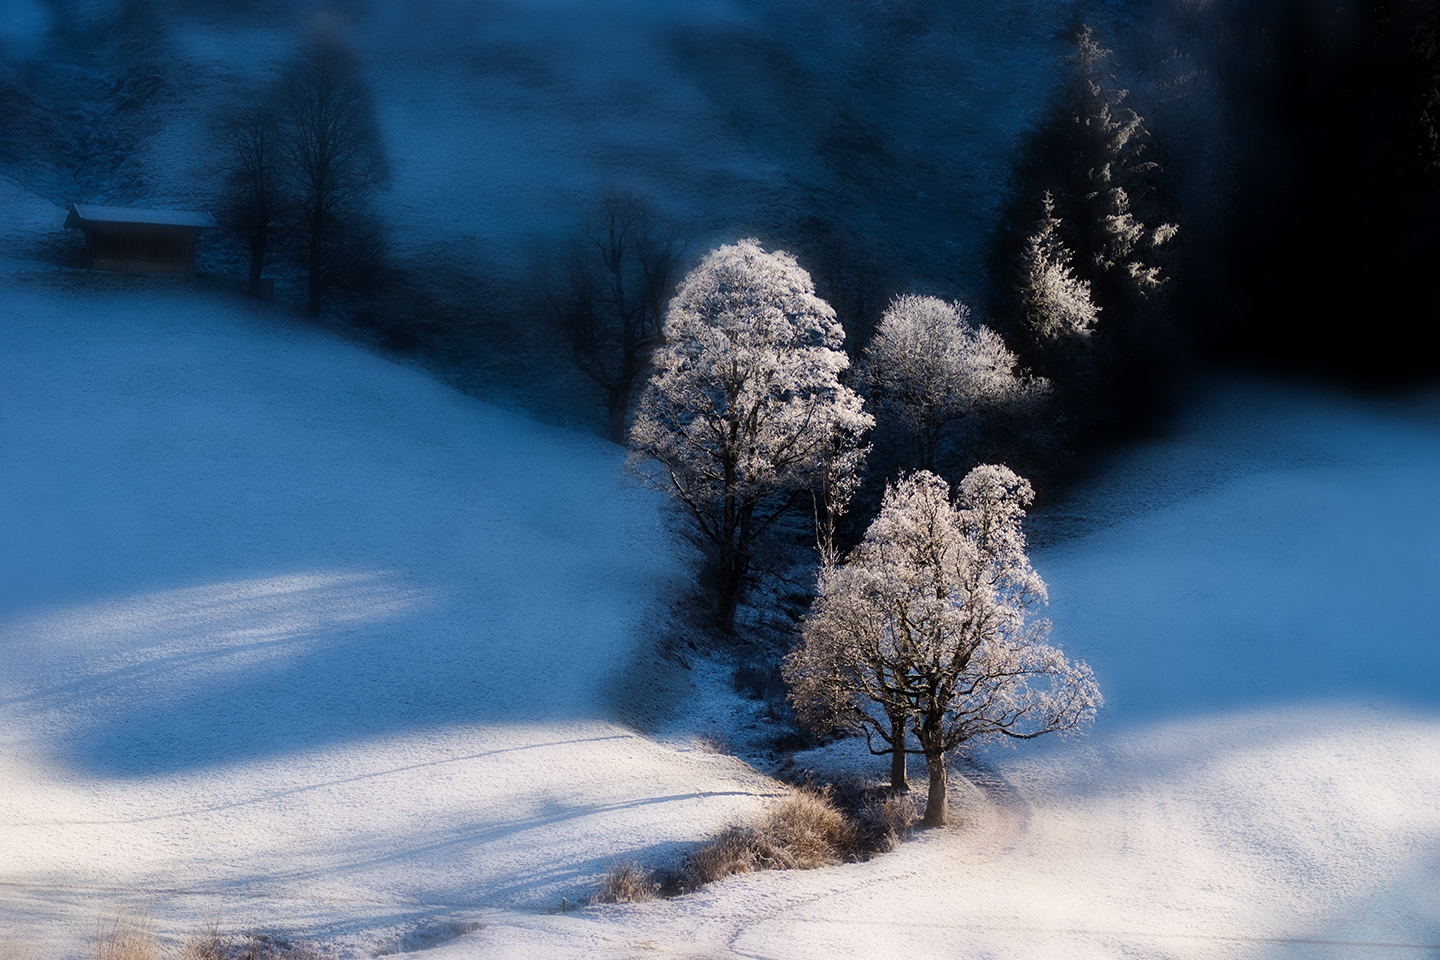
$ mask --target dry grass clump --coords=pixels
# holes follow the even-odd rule
[[[700,733],[695,740],[696,746],[701,752],[728,755],[733,755],[733,751],[724,732],[718,730],[711,733]]]
[[[892,795],[888,789],[869,781],[847,780],[834,787],[803,786],[794,790],[756,827],[731,827],[686,857],[677,870],[652,874],[633,862],[613,865],[591,903],[642,902],[658,896],[668,897],[692,892],[707,884],[737,874],[770,869],[811,869],[843,862],[868,859],[873,854],[890,850],[907,836],[920,817],[919,800],[914,794]]]
[[[856,778],[846,778],[835,785],[833,798],[836,805],[848,816],[859,832],[862,857],[891,850],[907,837],[921,816],[923,796],[914,792],[896,795],[887,786],[871,780]]]
[[[183,947],[182,954],[185,960],[228,960],[228,951],[216,925],[211,924],[188,940]]]
[[[184,945],[182,953],[185,960],[322,960],[323,956],[315,947],[304,941],[291,941],[281,937],[251,932],[240,938],[227,939],[220,934],[217,927],[212,925],[193,937]]]
[[[314,947],[306,941],[291,941],[277,936],[252,933],[247,935],[244,942],[239,949],[231,952],[230,956],[236,960],[323,960],[323,955]]]
[[[650,900],[656,896],[658,885],[649,871],[632,860],[614,864],[605,876],[600,889],[591,899],[591,903],[638,903]]]
[[[680,887],[688,891],[731,875],[765,869],[811,869],[853,858],[860,848],[861,834],[833,803],[828,790],[801,789],[794,792],[756,828],[733,827],[688,857],[681,870]]]
[[[692,891],[706,884],[734,874],[750,872],[756,868],[757,854],[754,841],[755,831],[738,827],[731,827],[714,840],[689,855],[681,866],[678,884],[680,892]]]
[[[832,801],[830,791],[796,790],[761,826],[758,835],[764,847],[761,853],[761,861],[771,868],[788,869],[811,869],[829,865],[848,859],[857,852],[859,835],[854,826]]]
[[[110,921],[101,920],[97,924],[92,950],[92,960],[161,960],[161,947],[155,935],[153,921],[147,913],[133,913],[122,909],[117,911]]]

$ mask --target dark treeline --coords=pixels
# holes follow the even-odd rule
[[[222,112],[216,132],[228,168],[228,189],[220,207],[231,230],[246,241],[249,253],[249,288],[256,294],[275,238],[290,242],[282,246],[306,277],[308,314],[320,314],[328,287],[361,288],[376,275],[384,258],[381,230],[368,205],[372,194],[388,184],[390,173],[372,94],[358,59],[339,38],[318,34],[307,39],[270,88],[255,93]]]
[[[1440,7],[1435,0],[1365,0],[1350,8],[1328,0],[1264,0],[1257,2],[1162,0],[1134,34],[1105,38],[1077,22],[1063,76],[1034,126],[1022,137],[991,255],[989,311],[1028,367],[1054,384],[1056,436],[1067,450],[1153,422],[1171,407],[1193,358],[1325,376],[1356,385],[1402,385],[1440,372],[1440,297],[1434,277],[1440,258]],[[1031,466],[1044,470],[1048,459],[1031,455]]]
[[[1233,215],[1223,233],[1219,264],[1237,308],[1229,324],[1218,329],[1214,346],[1221,356],[1311,367],[1376,382],[1436,371],[1440,304],[1435,271],[1440,262],[1440,165],[1435,124],[1440,102],[1440,58],[1437,54],[1437,5],[1434,0],[1366,0],[1348,7],[1332,0],[1276,0],[1226,13],[1247,55],[1224,80],[1243,145]],[[1187,287],[1187,301],[1198,309],[1207,278],[1198,275]]]
[[[1353,382],[1385,384],[1436,373],[1440,303],[1433,272],[1440,259],[1440,163],[1436,127],[1440,101],[1440,6],[1433,0],[1271,0],[1198,4],[1166,0],[1131,53],[1138,89],[1154,111],[1151,126],[1166,149],[1166,177],[1187,233],[1174,303],[1176,315],[1201,351],[1223,360],[1320,373]]]

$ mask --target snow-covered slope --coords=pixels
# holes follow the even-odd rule
[[[620,482],[616,449],[481,405],[295,320],[283,307],[237,301],[198,284],[40,270],[15,259],[4,264],[0,344],[0,936],[73,957],[96,919],[122,901],[152,910],[168,935],[219,925],[300,930],[352,954],[446,940],[453,921],[484,926],[436,949],[437,960],[510,956],[1314,957],[1425,956],[1440,946],[1440,506],[1440,406],[1435,397],[1369,403],[1292,385],[1218,381],[1165,439],[1122,454],[1066,507],[1077,537],[1035,552],[1050,587],[1057,640],[1094,666],[1109,703],[1089,738],[979,756],[957,792],[956,823],[862,866],[734,878],[680,901],[552,915],[562,898],[579,899],[616,856],[661,863],[726,823],[758,814],[777,787],[732,759],[652,742],[614,721],[614,704],[647,676],[651,623],[686,572],[652,499]],[[7,183],[11,239],[47,216],[46,204]],[[871,757],[837,748],[798,759],[817,767],[875,770]]]
[[[227,928],[295,927],[371,950],[425,919],[497,904],[542,909],[587,895],[615,855],[665,859],[736,818],[754,816],[777,787],[732,758],[662,747],[617,723],[615,703],[648,674],[654,620],[686,573],[652,496],[621,481],[619,450],[597,439],[556,431],[458,395],[418,370],[397,366],[314,330],[282,308],[241,302],[184,282],[6,271],[0,307],[0,910],[0,938],[66,957],[116,901],[144,901],[167,933],[217,919]],[[649,706],[663,712],[665,689],[654,690]]]
[[[683,901],[589,911],[582,918],[516,917],[437,951],[437,959],[641,955],[764,958],[1078,958],[1427,957],[1440,953],[1440,507],[1440,396],[1372,404],[1296,386],[1223,380],[1197,402],[1170,438],[1122,454],[1069,506],[1096,532],[1035,553],[1035,566],[1049,582],[1056,639],[1093,665],[1109,703],[1089,737],[987,752],[969,769],[952,828],[921,837],[869,863],[807,873],[731,878]],[[861,752],[834,749],[799,758],[822,769],[883,767]]]
[[[65,170],[30,170],[56,202],[67,198],[186,209],[215,209],[226,167],[211,127],[221,109],[257,95],[312,31],[340,33],[359,51],[372,84],[394,173],[392,190],[375,201],[396,265],[422,274],[439,266],[470,276],[528,277],[534,255],[564,242],[607,181],[644,190],[701,243],[758,233],[788,249],[811,242],[837,223],[879,242],[888,257],[930,286],[976,296],[987,233],[1004,192],[1011,144],[1048,89],[1074,0],[945,3],[701,0],[673,3],[638,0],[415,0],[339,4],[261,0],[237,4],[84,0],[66,5],[66,39],[0,49],[51,103],[72,139]],[[238,248],[224,252],[213,237],[201,252],[205,270],[244,274]],[[281,295],[299,297],[281,275]],[[1097,17],[1125,4],[1096,5]]]

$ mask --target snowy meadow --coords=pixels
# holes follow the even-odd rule
[[[1371,404],[1296,385],[1218,380],[1166,438],[1121,454],[1066,506],[1090,531],[1035,552],[1058,641],[1093,665],[1109,704],[1085,740],[986,753],[957,785],[957,822],[865,864],[733,878],[682,900],[555,914],[562,901],[581,902],[617,857],[662,864],[729,823],[757,816],[784,788],[734,758],[695,750],[682,722],[658,723],[659,740],[617,720],[617,704],[638,699],[663,718],[732,710],[720,685],[646,672],[650,639],[684,565],[651,494],[623,485],[614,448],[464,399],[426,376],[302,325],[282,310],[161,282],[77,288],[50,275],[10,271],[4,310],[4,667],[3,888],[5,935],[55,955],[78,956],[95,917],[122,903],[150,910],[172,939],[216,919],[226,928],[296,930],[357,956],[473,921],[484,926],[438,949],[451,956],[629,956],[649,946],[665,955],[1046,956],[1427,956],[1440,936],[1440,719],[1437,715],[1440,433],[1435,396]],[[802,762],[875,771],[877,760],[837,747]]]
[[[204,238],[199,280],[62,269],[66,199],[203,209],[219,185],[207,128],[215,106],[267,79],[313,11],[288,4],[140,5],[119,40],[84,34],[114,12],[107,3],[0,5],[7,84],[64,23],[81,39],[28,76],[54,102],[125,80],[107,73],[123,55],[169,66],[141,110],[106,94],[80,161],[52,169],[17,148],[0,165],[0,957],[92,958],[96,925],[120,912],[151,918],[164,949],[178,953],[201,930],[272,933],[346,959],[422,950],[437,960],[584,958],[1417,958],[1440,957],[1440,399],[1435,387],[1368,395],[1256,374],[1205,371],[1161,428],[1098,453],[1087,471],[1029,517],[1032,565],[1048,587],[1052,640],[1092,668],[1106,704],[1082,738],[985,747],[952,759],[950,821],[865,862],[733,876],[681,897],[631,904],[588,903],[617,862],[663,871],[727,827],[756,823],[788,796],[795,773],[883,780],[890,762],[845,739],[782,756],[760,744],[771,718],[731,682],[737,658],[696,628],[698,552],[671,504],[624,472],[625,450],[602,439],[603,407],[573,373],[548,370],[539,404],[451,377],[332,318],[302,318],[300,282],[282,273],[277,302],[242,297],[235,251]],[[399,268],[489,299],[524,282],[536,247],[567,235],[598,185],[624,178],[693,226],[697,245],[753,234],[769,239],[838,207],[943,296],[975,296],[1016,130],[1037,108],[1070,16],[1120,22],[1130,14],[1115,5],[854,3],[832,17],[815,3],[506,2],[346,5],[344,20],[370,71],[395,183],[375,200]],[[555,351],[490,357],[484,370],[569,361]]]

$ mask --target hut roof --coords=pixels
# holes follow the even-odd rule
[[[81,228],[88,223],[115,223],[186,227],[202,229],[215,228],[216,224],[211,214],[199,212],[144,209],[72,204],[64,225],[67,229]]]

